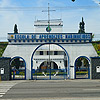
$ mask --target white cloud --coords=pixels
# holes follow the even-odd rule
[[[0,3],[0,7],[3,7],[8,6],[10,1],[8,3],[8,0],[1,0]]]
[[[9,32],[13,32],[13,25],[21,22],[20,21],[19,19],[23,16],[23,15],[22,11],[21,13],[17,11],[8,11],[10,10],[6,11],[8,10],[4,8],[7,7],[12,7],[12,5],[16,7],[16,5],[12,4],[11,0],[1,0],[0,3],[0,8],[1,6],[0,13],[0,39],[2,39],[2,37],[6,38],[7,37],[7,33]]]
[[[100,4],[100,0],[93,0],[96,4],[100,5],[99,2]]]

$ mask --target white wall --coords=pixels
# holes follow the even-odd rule
[[[46,30],[47,26],[41,27],[37,26],[36,28],[35,26],[35,32],[38,33],[48,33]],[[62,31],[62,27],[55,27],[51,26],[51,32],[49,33],[61,33]]]
[[[98,56],[92,44],[90,43],[86,43],[88,44],[64,44],[62,45],[66,50],[68,53],[70,61],[70,66],[74,66],[75,62],[76,59],[81,56],[85,56],[90,59],[90,57],[93,57]],[[74,72],[73,73],[73,77],[72,75],[70,75],[71,79],[74,79],[75,78],[75,74],[74,71],[75,73],[74,67],[70,69],[70,73]]]
[[[38,47],[38,45],[8,45],[5,51],[4,52],[3,56],[6,57],[10,57],[12,58],[18,56],[22,57],[26,62],[26,68],[27,66],[26,73],[26,77],[27,79],[31,79],[31,58],[32,54],[36,47]],[[89,57],[93,57],[98,55],[97,54],[91,43],[87,43],[89,44],[61,44],[66,50],[68,52],[70,60],[70,66],[74,66],[75,60],[80,56],[85,56],[89,58]],[[57,63],[57,65],[62,66],[62,68],[64,64],[62,64],[56,61],[53,61]],[[72,78],[74,78],[74,73],[73,76]],[[59,57],[60,59],[60,56]]]
[[[48,26],[48,21],[46,20],[38,20],[34,22],[34,27],[35,33],[48,33],[46,30],[46,29]],[[51,20],[53,21],[50,21],[51,32],[49,33],[62,33],[63,29],[62,31],[63,24],[63,21],[61,20],[55,20],[57,21]]]

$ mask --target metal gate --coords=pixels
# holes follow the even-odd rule
[[[78,79],[90,79],[90,68],[89,67],[87,68],[76,68],[76,72],[74,73],[76,73],[75,78]]]
[[[11,79],[15,80],[19,79],[18,80],[22,79],[21,80],[27,79],[26,78],[25,72],[26,74],[25,69],[18,69],[18,70],[14,68],[15,69],[11,69]]]
[[[63,80],[67,78],[67,69],[33,69],[32,73],[33,71],[33,79],[36,80]]]
[[[89,58],[88,58],[85,56],[81,56],[77,58],[75,62],[75,78],[78,79],[90,79],[90,62]]]
[[[10,69],[11,67],[10,75],[12,80],[18,80],[16,79],[20,80],[19,79],[21,80],[26,79],[26,64],[25,60],[21,57],[17,57],[19,56],[12,58],[10,62]]]

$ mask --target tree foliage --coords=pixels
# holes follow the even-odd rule
[[[5,50],[8,43],[6,42],[0,42],[0,56],[1,58],[4,51]]]
[[[16,58],[12,61],[11,66],[17,68],[15,69],[19,69],[20,63],[20,62],[19,58]]]
[[[93,43],[93,45],[98,55],[99,57],[100,55],[100,43]]]

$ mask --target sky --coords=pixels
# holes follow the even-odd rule
[[[34,31],[34,21],[38,19],[39,20],[44,20],[48,18],[47,14],[46,12],[42,12],[42,10],[47,10],[48,4],[49,2],[50,6],[51,11],[52,10],[56,10],[55,12],[51,12],[50,14],[50,18],[53,19],[62,19],[63,21],[63,32],[66,33],[77,33],[79,29],[79,24],[82,19],[82,17],[84,18],[85,26],[85,32],[89,33],[93,33],[95,35],[94,40],[100,40],[100,4],[100,0],[77,0],[74,2],[73,2],[70,0],[0,0],[0,41],[7,41],[7,33],[13,33],[15,23],[16,24],[18,25],[18,29],[20,33],[33,33]]]

